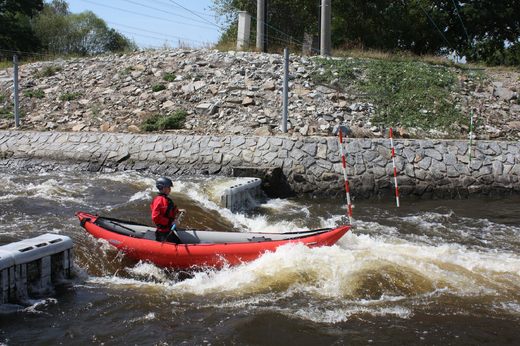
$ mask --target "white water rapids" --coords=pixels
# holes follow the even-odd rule
[[[128,262],[111,247],[95,240],[84,233],[73,216],[74,211],[81,209],[116,217],[148,222],[148,206],[154,194],[154,179],[134,173],[94,174],[79,176],[68,173],[47,173],[40,175],[3,174],[0,178],[0,240],[6,242],[32,236],[42,231],[66,234],[76,240],[77,266],[84,276],[78,287],[89,286],[112,292],[131,290],[139,295],[151,292],[166,299],[174,305],[187,300],[199,302],[199,308],[234,310],[269,311],[293,318],[322,323],[337,323],[347,321],[354,316],[391,316],[401,319],[411,319],[417,311],[441,310],[440,305],[448,306],[458,314],[480,314],[482,310],[508,316],[520,317],[520,260],[519,249],[520,222],[493,221],[450,206],[423,209],[420,203],[398,212],[389,203],[358,202],[354,210],[355,228],[334,246],[311,249],[300,245],[285,246],[252,262],[220,270],[197,271],[184,278],[148,263]],[[184,222],[191,226],[199,226],[203,223],[211,227],[260,232],[290,232],[310,228],[333,227],[346,222],[345,209],[340,200],[331,201],[315,199],[268,200],[249,213],[233,213],[218,205],[218,192],[230,183],[230,178],[183,178],[175,181],[172,194],[179,206],[188,208],[188,216]],[[143,320],[153,320],[157,315],[143,311]]]

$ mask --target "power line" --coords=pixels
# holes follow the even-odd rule
[[[222,29],[222,27],[215,23],[214,23],[199,15],[193,11],[181,5],[175,1],[173,0],[168,0],[172,3],[173,3],[187,11],[200,18],[206,22],[215,26],[219,28],[220,29]]]
[[[204,16],[209,17],[216,17],[216,15],[214,14],[209,14],[205,12],[203,12],[192,10],[193,13],[197,13]],[[162,3],[162,4],[167,6],[170,7],[172,6],[176,8],[179,8],[179,6],[171,3],[165,3],[164,1],[156,0],[154,1],[157,3]]]
[[[417,2],[417,3],[423,12],[434,26],[440,34],[448,46],[448,48],[449,48],[456,52],[456,50],[452,48],[451,44],[450,43],[431,17],[424,9],[420,3],[421,2]]]
[[[47,53],[30,52],[26,51],[15,50],[5,49],[0,49],[0,52],[2,52],[14,54],[19,54],[34,55],[43,56],[52,57],[52,55]]]
[[[278,40],[279,42],[293,44],[304,45],[305,43],[296,39],[291,35],[271,25],[264,21],[260,21],[260,23],[265,25],[273,30],[286,36],[289,40],[284,40],[280,38]],[[312,43],[310,49],[310,50],[316,52],[316,53],[320,53],[320,51],[312,47]],[[255,20],[257,21],[259,20],[255,17],[251,17]],[[272,37],[276,37],[274,36],[269,36]]]
[[[196,42],[204,44],[209,43],[204,41],[196,40],[184,37],[172,35],[168,35],[166,34],[148,30],[135,27],[126,25],[124,24],[107,21],[107,23],[118,26],[125,27],[131,29],[149,33],[158,35],[163,36],[166,38],[172,38],[194,42]]]
[[[149,35],[137,33],[130,31],[124,30],[120,31],[129,35],[133,35],[152,39],[175,43],[174,41],[168,38],[164,37],[160,37]],[[178,37],[174,37],[180,42],[195,42],[202,45],[205,42],[190,40],[192,39],[187,39]]]
[[[159,20],[164,21],[169,23],[173,23],[185,25],[202,28],[205,29],[213,30],[215,29],[205,26],[204,26],[188,23],[172,21],[171,19],[168,19],[151,15],[149,15],[124,9],[108,5],[102,4],[89,0],[82,0],[84,1],[95,5],[112,9],[124,12],[141,16]]]
[[[465,33],[466,37],[468,41],[468,43],[470,43],[470,39],[468,33],[460,15],[460,13],[456,4],[454,0],[452,0],[453,4],[455,8],[456,13],[462,26]]]
[[[186,19],[199,23],[205,24],[205,22],[198,20],[172,12],[164,10],[154,7],[142,4],[135,1],[129,0],[123,0],[123,1],[139,6],[149,9],[155,10],[162,13],[165,13],[180,17]]]
[[[291,35],[272,25],[271,25],[265,21],[260,21],[259,20],[260,24],[265,25],[269,28],[288,37],[291,41],[287,40],[281,43],[285,43],[294,44],[292,43],[298,44],[303,46],[305,43],[296,39]],[[311,43],[310,50],[315,52],[320,53],[320,51],[316,49],[313,48]],[[256,4],[256,0],[249,0],[254,4]],[[242,11],[235,6],[234,5],[235,10],[240,11]],[[257,17],[251,17],[255,20],[258,21]],[[277,41],[281,41],[280,39]]]

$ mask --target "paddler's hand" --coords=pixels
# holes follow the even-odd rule
[[[178,209],[178,213],[176,219],[177,222],[180,222],[186,213],[186,210],[184,209]]]

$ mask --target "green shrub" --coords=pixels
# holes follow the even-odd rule
[[[168,72],[163,75],[163,80],[169,82],[173,82],[175,79],[176,78],[175,74]]]
[[[400,60],[368,59],[344,59],[340,60],[324,59],[319,59],[322,68],[310,75],[316,83],[335,84],[330,87],[337,87],[343,89],[352,88],[365,97],[366,101],[375,104],[376,112],[370,120],[375,124],[386,127],[397,126],[420,128],[424,130],[436,129],[441,130],[450,130],[453,124],[467,122],[453,105],[454,101],[451,95],[457,86],[457,78],[455,73],[448,67],[414,61]]]
[[[179,110],[174,113],[167,115],[157,114],[144,121],[141,125],[141,129],[146,132],[159,131],[170,129],[179,129],[183,127],[187,114],[185,110]]]
[[[60,96],[60,100],[63,101],[71,101],[76,99],[82,94],[75,92],[71,92],[73,93],[66,92]]]
[[[24,90],[24,96],[31,98],[36,98],[40,99],[44,97],[45,95],[45,94],[42,89],[38,89],[32,90],[34,89]]]
[[[376,115],[373,119],[375,123],[388,126],[394,126],[415,127],[427,130],[432,129],[449,130],[454,123],[460,123],[462,116],[458,110],[453,106],[454,101],[450,93],[455,89],[457,79],[455,74],[447,68],[414,62],[391,62],[379,60],[369,62],[368,79],[362,83],[361,89],[367,93],[378,107]]]
[[[48,77],[52,76],[58,72],[62,70],[62,68],[61,67],[53,66],[47,66],[42,69],[39,70],[35,75],[36,78]]]
[[[0,93],[0,103],[2,103],[6,101],[6,97],[5,95]]]
[[[5,107],[0,107],[0,119],[10,119],[14,117],[14,115],[12,111],[12,107],[8,106],[3,106]]]
[[[161,83],[162,84],[156,84],[152,86],[152,91],[154,92],[158,92],[166,89],[166,86],[165,85]]]
[[[136,69],[132,66],[131,66],[124,68],[119,74],[122,76],[128,76],[131,72],[135,70]]]

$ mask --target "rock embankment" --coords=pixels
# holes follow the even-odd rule
[[[189,112],[183,130],[191,134],[216,135],[270,135],[279,133],[281,115],[283,63],[281,55],[243,52],[221,52],[210,50],[162,50],[158,51],[145,51],[122,55],[112,55],[26,64],[20,67],[20,91],[23,129],[35,130],[123,132],[139,132],[140,123],[154,114],[166,114],[181,110]],[[330,135],[334,125],[341,123],[350,126],[353,137],[383,137],[383,131],[371,124],[370,118],[378,109],[357,92],[339,90],[332,85],[320,85],[313,81],[312,74],[320,70],[319,62],[311,57],[290,56],[289,135],[296,136]],[[520,105],[518,101],[518,74],[513,72],[506,74],[489,71],[487,85],[476,88],[472,80],[460,79],[460,88],[454,94],[455,105],[465,112],[482,104],[479,139],[520,139]],[[13,127],[10,105],[12,97],[12,70],[0,70],[0,130]]]

